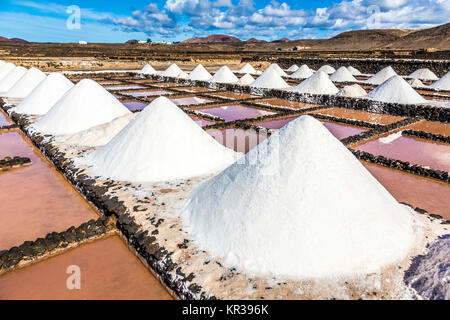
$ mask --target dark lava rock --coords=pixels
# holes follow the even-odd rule
[[[450,233],[440,238],[430,245],[428,247],[428,253],[425,255],[418,256],[413,259],[410,269],[405,272],[404,280],[406,284],[410,285],[421,297],[431,300],[450,300]]]

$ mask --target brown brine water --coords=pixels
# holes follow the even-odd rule
[[[172,299],[168,292],[161,284],[117,236],[107,238],[86,244],[40,262],[6,274],[0,277],[0,299],[7,300],[17,299],[36,300],[40,299],[47,300],[91,299],[108,300],[112,299],[155,300],[165,300]],[[81,286],[78,290],[78,282]]]
[[[95,211],[74,189],[65,179],[31,144],[20,132],[9,132],[0,135],[0,158],[18,156],[27,157],[32,160],[32,165],[0,173],[0,251],[21,244],[25,241],[32,241],[53,231],[62,232],[73,226],[77,226],[98,216]]]

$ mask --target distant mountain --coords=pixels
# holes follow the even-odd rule
[[[241,40],[233,36],[218,34],[220,35],[212,35],[204,37],[198,37],[185,40],[180,43],[184,44],[195,44],[216,43],[238,43],[242,42]]]
[[[1,37],[0,35],[0,41],[3,42],[12,42],[23,43],[27,43],[29,42],[23,39],[17,38],[13,38],[9,39],[5,37]]]
[[[287,38],[281,38],[283,39],[276,40],[271,42],[276,43],[283,43],[290,42],[291,40]]]
[[[418,48],[436,48],[450,50],[450,23],[448,23],[434,28],[426,29],[415,30],[394,41],[386,46],[386,48],[394,48],[401,49],[413,47]]]
[[[268,41],[262,40],[260,40],[255,38],[251,38],[249,39],[245,42],[250,43],[265,43]]]
[[[20,38],[12,38],[8,40],[12,42],[23,43],[28,43],[28,41]]]

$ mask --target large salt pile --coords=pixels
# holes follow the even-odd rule
[[[304,64],[295,72],[290,76],[291,78],[298,79],[306,79],[313,75],[314,73],[308,66]]]
[[[139,72],[139,74],[150,75],[156,75],[157,73],[157,72],[150,64],[146,64]]]
[[[393,70],[394,69],[390,66],[383,69],[373,76],[366,81],[366,83],[374,85],[378,85],[382,83],[387,80],[393,76],[397,75],[397,73]]]
[[[42,133],[55,135],[74,134],[99,125],[109,122],[118,117],[132,113],[110,93],[96,82],[88,79],[84,79],[67,92],[48,112],[43,118],[31,126],[35,130]]]
[[[362,74],[360,71],[352,66],[348,66],[350,67],[347,67],[348,71],[354,76],[358,76]]]
[[[11,89],[17,82],[27,71],[28,70],[23,67],[19,66],[12,69],[0,82],[0,95],[3,95]]]
[[[445,90],[450,91],[450,72],[449,72],[445,75],[439,80],[433,83],[430,87],[431,88],[438,90]]]
[[[420,95],[400,76],[397,75],[390,78],[384,82],[379,86],[368,94],[367,98],[372,100],[390,103],[413,104],[425,103],[427,101]]]
[[[247,63],[236,73],[243,74],[256,74],[257,72],[254,68],[253,66],[248,63]]]
[[[320,71],[321,71],[329,75],[334,73],[336,70],[336,69],[329,65],[324,65],[317,70]]]
[[[93,166],[92,170],[93,174],[120,180],[139,182],[156,182],[201,176],[216,172],[232,164],[238,156],[234,151],[223,146],[208,134],[187,115],[167,98],[161,97],[155,100],[147,107],[106,145],[86,157],[82,161]]]
[[[1,66],[0,67],[0,81],[3,80],[4,76],[5,78],[7,74],[15,68],[15,65],[11,63],[7,63]]]
[[[295,64],[293,65],[288,69],[286,70],[289,72],[295,72],[299,70],[299,67]]]
[[[187,231],[201,249],[206,250],[212,255],[222,257],[227,265],[237,267],[251,274],[285,277],[325,277],[371,273],[405,258],[416,242],[415,219],[409,208],[399,204],[347,149],[320,122],[309,116],[305,116],[291,122],[247,154],[246,158],[248,165],[243,165],[244,160],[234,164],[218,175],[200,185],[190,196],[181,214]]]
[[[72,88],[75,85],[63,75],[59,73],[52,73],[43,81],[14,109],[14,111],[20,114],[39,115],[43,115],[47,113],[59,99]]]
[[[356,80],[346,67],[341,67],[331,75],[330,78],[333,82],[357,82],[357,78]]]
[[[161,76],[168,77],[178,77],[183,71],[175,64],[171,64],[164,72],[160,74]]]
[[[366,92],[362,87],[357,84],[356,84],[349,86],[345,86],[344,88],[339,91],[337,95],[340,96],[346,97],[361,98],[365,96],[366,96],[367,93]]]
[[[205,69],[203,65],[199,64],[189,75],[186,79],[189,80],[202,81],[206,81],[210,79],[211,79],[212,75]]]
[[[307,79],[302,82],[296,87],[292,88],[292,91],[303,93],[318,94],[335,94],[339,92],[339,90],[333,83],[329,78],[328,75],[321,71],[317,71],[316,73]]]
[[[249,85],[252,87],[259,88],[280,89],[288,88],[290,87],[278,73],[275,69],[276,68],[268,68],[268,69],[264,71],[262,75],[257,78],[254,82]]]
[[[254,82],[255,79],[249,74],[248,73],[246,74],[240,78],[238,83],[245,86],[249,85]]]
[[[239,80],[227,66],[223,66],[217,71],[211,79],[209,79],[209,82],[216,83],[235,83],[239,81]]]
[[[3,60],[0,60],[0,67],[5,64],[7,63]]]
[[[422,68],[424,69],[419,69],[414,72],[407,77],[409,78],[422,80],[429,81],[434,81],[439,79],[431,70],[427,68]]]
[[[43,72],[36,68],[32,67],[20,78],[17,82],[4,96],[8,98],[19,99],[23,99],[27,97],[40,83],[46,79],[46,75]]]
[[[279,65],[274,63],[275,64],[272,64],[263,72],[267,71],[272,70],[272,69],[278,73],[281,77],[288,77],[288,75],[283,71]]]
[[[76,144],[82,146],[87,146],[91,147],[102,146],[108,143],[125,127],[134,119],[137,114],[135,113],[130,113],[115,119],[110,122],[97,126],[91,128],[81,132],[71,135],[58,137],[58,140],[67,144]]]

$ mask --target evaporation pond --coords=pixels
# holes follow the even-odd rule
[[[114,299],[127,300],[168,300],[172,298],[160,283],[116,235],[108,238],[85,244],[61,254],[4,275],[0,277],[0,299],[5,300],[54,300],[69,300],[73,299],[86,300],[110,300]],[[69,275],[66,271],[70,265],[79,267],[81,288],[77,290],[69,290],[67,284]]]
[[[203,98],[193,97],[183,97],[179,98],[170,99],[174,104],[182,106],[199,105],[213,102],[212,100],[208,100]]]
[[[229,106],[225,106],[213,108],[198,109],[198,111],[219,117],[223,119],[228,122],[229,121],[241,120],[245,119],[256,118],[263,116],[275,114],[275,112],[267,111],[259,109],[249,107],[245,107],[240,105],[233,105]]]
[[[62,232],[73,226],[77,226],[92,219],[99,218],[96,213],[65,179],[31,144],[20,132],[9,132],[0,135],[0,158],[18,156],[27,157],[32,160],[32,165],[7,171],[0,172],[0,251],[21,244],[25,241],[34,241],[39,237],[43,237],[51,232]]]
[[[206,130],[210,135],[220,143],[225,146],[237,152],[247,153],[256,146],[263,141],[269,137],[263,132],[258,132],[254,130],[246,130],[233,128],[231,129],[212,129]]]
[[[409,162],[413,164],[428,166],[434,169],[446,171],[450,171],[450,145],[411,137],[400,136],[394,140],[383,138],[366,143],[355,148],[355,149],[371,153],[375,155]]]
[[[124,93],[124,94],[135,97],[141,97],[156,96],[160,96],[171,95],[172,93],[166,91],[160,90],[158,90],[156,91],[135,92],[130,92]]]
[[[450,221],[450,185],[433,179],[425,178],[416,175],[369,163],[363,162],[364,165],[379,182],[400,202],[407,203],[411,205],[428,211],[429,213],[441,215],[446,219]]]
[[[147,105],[148,104],[136,101],[132,101],[128,102],[124,102],[123,104],[131,111],[139,111],[145,108]]]
[[[341,140],[351,136],[357,135],[368,130],[348,125],[335,123],[333,122],[322,121],[322,123],[337,139]],[[255,123],[255,125],[263,127],[269,129],[279,129],[294,120],[298,117],[289,117],[291,118],[286,118],[274,120],[263,122]]]

